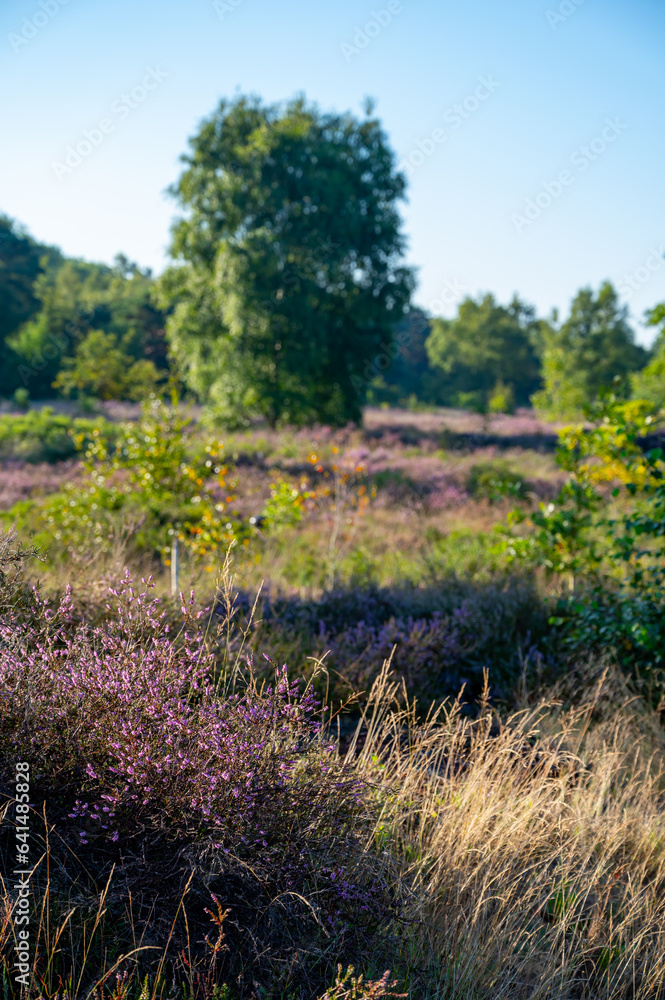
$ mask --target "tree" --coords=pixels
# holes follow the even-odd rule
[[[407,406],[414,400],[427,404],[441,403],[441,374],[431,367],[425,345],[430,332],[430,320],[423,310],[416,307],[411,309],[406,317],[396,328],[393,347],[390,353],[382,352],[375,356],[363,370],[363,388],[366,388],[368,405],[386,404],[398,406]]]
[[[175,307],[167,328],[171,348],[185,383],[227,419],[241,420],[258,413],[272,424],[288,421],[300,424],[317,419],[336,424],[358,419],[363,401],[363,371],[376,355],[391,347],[394,327],[403,318],[413,285],[412,272],[399,263],[405,247],[396,202],[404,196],[405,178],[395,170],[395,157],[370,106],[361,122],[348,114],[323,113],[300,97],[284,105],[263,106],[258,98],[241,97],[223,102],[190,141],[190,152],[182,157],[186,167],[172,192],[187,214],[174,226],[171,253],[176,263],[161,279],[162,302]]]
[[[660,327],[660,331],[651,349],[649,363],[640,371],[630,376],[632,398],[646,400],[661,409],[665,408],[665,303],[661,303],[646,313],[646,325]]]
[[[459,305],[457,317],[451,320],[433,319],[426,347],[430,362],[443,376],[445,403],[454,404],[474,399],[479,407],[486,408],[491,398],[500,391],[507,399],[512,396],[518,404],[526,403],[539,382],[539,369],[537,351],[542,322],[536,319],[533,308],[525,305],[515,296],[508,306],[499,305],[490,293],[477,300],[468,297]]]
[[[121,340],[128,367],[139,360],[148,360],[162,370],[166,370],[165,316],[153,302],[154,282],[150,274],[119,255],[114,267],[72,259],[61,260],[38,275],[32,290],[40,310],[7,340],[18,362],[19,384],[26,386],[32,395],[51,395],[54,382],[61,370],[68,371],[79,347],[92,331],[104,331],[114,343]],[[66,379],[57,383],[59,389],[68,384]]]
[[[102,400],[126,400],[140,401],[146,399],[155,389],[159,379],[159,374],[153,362],[147,359],[134,360],[127,352],[125,343],[112,333],[106,333],[102,330],[92,330],[77,347],[74,357],[64,359],[63,366],[54,383],[54,387],[61,390],[66,395],[91,395]]]
[[[35,282],[46,266],[60,259],[59,251],[39,244],[25,233],[15,221],[5,216],[0,216],[0,394],[8,395],[22,386],[18,371],[21,360],[11,348],[9,341],[18,328],[36,314],[40,307],[40,302],[34,291]]]
[[[553,331],[547,340],[543,360],[544,389],[533,396],[534,407],[552,417],[565,417],[579,412],[584,404],[594,401],[603,389],[614,385],[614,391],[625,394],[628,388],[628,375],[644,366],[648,352],[635,343],[634,334],[627,320],[627,308],[620,306],[617,293],[609,281],[601,285],[597,295],[589,287],[580,289],[572,303],[570,314],[558,331]],[[623,380],[623,388],[615,383],[616,379]]]

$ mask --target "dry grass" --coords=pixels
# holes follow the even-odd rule
[[[501,724],[484,705],[477,721],[462,720],[456,707],[418,727],[414,712],[399,716],[383,709],[392,693],[385,674],[374,693],[372,730],[359,758],[375,774],[383,812],[373,831],[374,844],[398,852],[405,877],[414,879],[421,889],[404,960],[429,957],[429,995],[450,998],[566,998],[586,994],[596,997],[658,997],[665,989],[665,824],[662,811],[665,740],[659,720],[645,705],[630,697],[620,676],[606,670],[582,692],[574,708],[550,700],[525,709]]]

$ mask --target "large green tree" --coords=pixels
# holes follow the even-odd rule
[[[361,121],[348,114],[324,113],[300,97],[284,105],[265,106],[255,97],[242,97],[222,103],[191,140],[182,175],[172,191],[186,215],[174,226],[172,249],[175,265],[161,279],[163,301],[175,307],[166,330],[183,379],[202,399],[228,419],[240,420],[257,413],[272,423],[321,420],[335,424],[359,418],[363,397],[364,370],[380,354],[390,350],[395,327],[404,316],[413,286],[412,272],[401,263],[404,245],[397,205],[405,190],[405,178],[396,171],[394,155],[370,105]]]
[[[538,346],[542,338],[543,321],[536,319],[534,310],[515,297],[508,306],[500,305],[490,293],[476,300],[468,297],[460,303],[455,319],[433,319],[426,345],[430,363],[442,376],[441,390],[444,402],[454,404],[473,399],[482,407],[488,404],[495,390],[511,391],[518,403],[525,403],[539,384]]]
[[[620,304],[618,294],[610,282],[604,282],[596,295],[590,287],[582,288],[573,300],[569,316],[558,330],[552,332],[547,339],[543,359],[544,388],[532,397],[535,407],[553,417],[571,415],[596,398],[602,390],[613,385],[618,393],[628,391],[628,376],[644,366],[648,356],[646,350],[635,343],[634,333],[628,322],[627,308]]]

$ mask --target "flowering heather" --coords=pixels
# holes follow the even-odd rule
[[[194,837],[212,833],[221,845],[249,835],[263,840],[285,823],[282,816],[305,808],[317,822],[326,822],[319,794],[324,774],[334,781],[330,750],[321,740],[313,712],[316,706],[311,689],[300,695],[283,668],[278,673],[275,686],[219,698],[211,677],[213,663],[196,623],[192,597],[182,608],[186,626],[174,636],[157,601],[150,596],[150,581],[142,593],[136,593],[128,576],[119,590],[112,591],[114,615],[101,627],[79,626],[68,632],[69,594],[54,614],[35,596],[38,621],[18,636],[11,622],[0,625],[0,724],[7,749],[32,761],[36,780],[67,812],[82,842],[101,836],[116,841],[146,829],[172,837]],[[357,789],[340,775],[337,787],[353,796]],[[44,626],[52,619],[64,623],[47,631]]]
[[[294,983],[314,969],[317,991],[329,983],[338,961],[354,961],[363,945],[398,911],[400,892],[393,861],[366,854],[363,824],[367,808],[367,780],[342,760],[327,736],[311,685],[301,690],[283,667],[273,671],[274,683],[257,687],[250,669],[234,683],[219,674],[206,642],[206,612],[195,610],[193,594],[181,603],[179,627],[151,593],[151,580],[136,590],[128,574],[113,590],[99,626],[80,624],[69,587],[57,607],[22,587],[16,574],[23,557],[0,539],[0,794],[12,798],[12,770],[17,759],[30,761],[33,838],[39,843],[43,807],[53,832],[51,875],[39,868],[34,890],[48,896],[56,924],[71,908],[72,893],[80,901],[76,918],[65,918],[69,945],[60,944],[58,963],[51,965],[48,930],[35,971],[57,983],[81,958],[80,942],[87,940],[86,916],[99,898],[98,874],[112,861],[117,885],[106,903],[113,936],[127,954],[145,933],[161,944],[174,976],[185,948],[191,968],[206,970],[208,997],[220,968],[249,994],[258,975],[267,982],[286,961]],[[10,923],[3,923],[0,910],[0,970],[9,967],[13,952]],[[214,920],[221,931],[224,910],[232,913],[216,946],[210,945],[210,896],[220,913]],[[0,854],[5,858],[12,832],[9,812],[0,825]],[[148,950],[143,968],[154,976],[159,959]],[[188,892],[187,917],[173,925]],[[103,942],[94,961],[106,962],[108,944]],[[322,947],[330,954],[321,964]]]
[[[469,671],[464,659],[474,646],[468,627],[470,615],[469,609],[463,605],[447,617],[436,611],[430,618],[398,620],[394,618],[380,625],[371,625],[362,621],[331,638],[322,636],[325,649],[330,650],[329,667],[339,671],[353,689],[367,689],[379,674],[382,664],[392,656],[391,665],[396,676],[404,679],[409,692],[416,691],[426,702],[439,698],[442,692],[453,693],[469,682]]]
[[[357,587],[329,592],[317,599],[264,596],[258,615],[261,620],[249,641],[254,648],[268,651],[273,659],[288,659],[294,668],[308,669],[308,656],[320,657],[329,652],[325,662],[329,670],[328,691],[334,699],[348,696],[349,689],[369,689],[393,651],[391,667],[396,677],[404,680],[409,696],[416,697],[425,710],[431,701],[456,696],[464,683],[470,701],[480,694],[484,667],[490,670],[493,696],[509,698],[519,683],[525,655],[549,667],[547,609],[538,601],[532,580],[513,578],[469,585],[451,576],[423,582],[417,587]],[[251,607],[250,596],[244,593],[237,607],[246,615]]]
[[[533,411],[522,408],[516,410],[514,414],[498,414],[484,419],[481,415],[462,410],[447,408],[421,412],[410,412],[398,409],[382,409],[367,408],[364,417],[364,425],[368,431],[381,431],[399,426],[407,426],[424,435],[449,430],[455,433],[464,434],[488,433],[495,435],[514,437],[525,435],[552,435],[553,425],[539,419]]]
[[[43,495],[56,492],[68,481],[74,477],[77,463],[72,461],[54,464],[45,463],[33,464],[17,462],[6,463],[0,467],[0,510],[7,510],[17,502],[34,495]]]

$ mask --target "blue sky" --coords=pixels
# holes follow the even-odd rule
[[[0,209],[25,224],[35,237],[90,260],[110,261],[118,251],[158,272],[166,265],[170,223],[177,209],[164,190],[176,178],[187,139],[221,98],[248,91],[274,102],[302,92],[325,109],[360,111],[364,97],[372,96],[398,158],[408,164],[409,201],[402,207],[411,263],[418,268],[417,302],[437,314],[452,315],[461,295],[492,291],[504,302],[516,291],[545,315],[555,306],[565,312],[577,288],[611,278],[629,306],[642,342],[651,338],[638,324],[644,310],[665,297],[665,188],[661,179],[665,142],[661,109],[665,85],[665,4],[650,0],[504,0],[376,0],[216,0],[41,0],[4,0],[0,8],[0,75],[3,155],[0,159]],[[67,148],[84,142],[91,151],[64,171]]]

